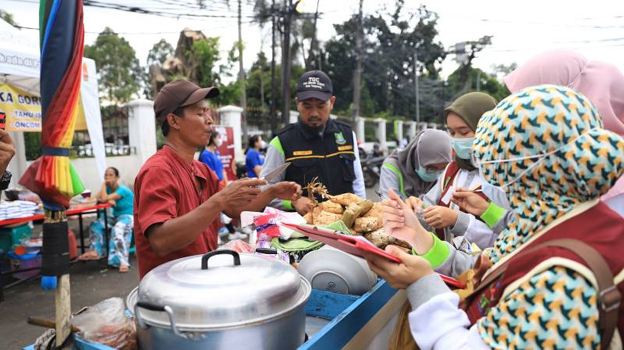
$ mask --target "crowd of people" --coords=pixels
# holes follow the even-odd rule
[[[384,227],[394,236],[411,243],[413,255],[389,246],[388,251],[401,259],[402,264],[394,264],[374,256],[367,257],[370,268],[395,287],[406,289],[411,306],[409,323],[413,337],[421,349],[558,348],[608,348],[621,343],[623,312],[622,303],[624,261],[619,253],[624,229],[624,75],[611,64],[590,61],[571,51],[551,51],[532,59],[504,79],[512,95],[497,103],[485,94],[469,93],[459,98],[446,109],[446,122],[455,156],[434,182],[422,169],[422,163],[430,162],[430,145],[417,141],[431,131],[422,132],[405,150],[396,152],[394,159],[412,155],[410,172],[416,173],[418,182],[397,181],[398,176],[411,176],[392,169],[396,163],[389,157],[383,174],[388,191],[384,204]],[[434,272],[467,279],[468,290],[453,293]],[[436,183],[429,190],[425,184],[419,192],[414,184]]]
[[[411,245],[412,255],[390,245],[386,250],[401,260],[400,264],[372,255],[366,257],[372,270],[396,288],[406,289],[411,308],[409,324],[413,338],[421,349],[552,348],[609,348],[624,336],[624,304],[619,303],[624,289],[624,239],[624,83],[624,75],[612,64],[591,61],[572,51],[556,50],[534,57],[503,79],[511,94],[501,102],[482,92],[469,92],[456,99],[443,111],[446,131],[425,129],[390,154],[381,167],[379,190],[383,206],[384,230]],[[129,267],[128,250],[134,232],[140,277],[165,262],[218,249],[219,215],[235,218],[244,210],[259,211],[268,206],[307,214],[313,206],[304,187],[313,180],[323,184],[330,194],[353,193],[366,199],[357,137],[349,124],[328,118],[335,103],[331,78],[316,69],[300,76],[296,96],[299,121],[278,132],[268,144],[259,136],[251,136],[246,153],[247,179],[228,179],[219,158],[220,134],[212,130],[212,120],[207,111],[207,101],[219,95],[217,87],[202,88],[184,79],[165,84],[154,100],[154,110],[166,141],[165,146],[143,164],[134,182],[134,193],[119,183],[119,170],[108,167],[98,200],[114,204],[111,220],[114,224],[108,263],[126,272]],[[103,223],[99,219],[91,225],[91,250],[81,258],[94,260],[106,254],[102,246]],[[451,291],[435,272],[467,281],[467,290]],[[12,148],[8,135],[0,129],[0,167],[5,148]],[[288,161],[287,170],[267,183],[263,177]]]
[[[531,60],[504,79],[512,94],[501,102],[482,92],[470,92],[456,99],[445,110],[446,131],[424,129],[403,148],[390,153],[382,166],[380,184],[385,232],[412,245],[412,255],[390,245],[386,250],[403,261],[398,264],[372,255],[367,257],[370,268],[396,288],[406,288],[411,306],[409,321],[413,338],[421,349],[498,348],[607,348],[611,341],[621,341],[617,321],[623,310],[620,301],[624,261],[618,254],[624,243],[624,181],[624,75],[610,64],[590,61],[572,51],[551,51]],[[165,86],[155,101],[155,109],[167,140],[166,146],[144,165],[135,182],[136,204],[135,216],[139,267],[142,276],[157,265],[179,257],[203,253],[216,248],[213,224],[221,211],[235,218],[242,210],[259,209],[269,205],[306,214],[312,207],[304,187],[316,179],[332,194],[354,193],[365,199],[357,138],[349,125],[329,118],[335,99],[330,78],[321,71],[309,71],[299,78],[296,97],[300,120],[282,129],[266,146],[260,136],[251,137],[246,157],[248,179],[235,181],[224,187],[217,175],[192,158],[196,147],[211,147],[214,136],[207,140],[212,120],[205,112],[205,98],[215,97],[218,91],[178,80]],[[452,292],[435,272],[469,281],[467,290]],[[262,178],[287,161],[291,163],[285,172],[267,184]]]
[[[386,249],[402,261],[399,265],[373,255],[367,257],[370,268],[394,287],[406,289],[411,306],[409,321],[412,337],[421,349],[498,348],[595,348],[620,339],[616,321],[624,309],[620,303],[624,260],[618,254],[623,245],[624,219],[624,75],[610,64],[590,61],[571,51],[552,51],[531,60],[504,79],[512,94],[501,102],[482,92],[471,92],[459,97],[444,110],[446,131],[426,129],[387,157],[381,169],[380,188],[385,232],[412,245],[412,255],[390,246]],[[206,100],[219,94],[216,88],[202,88],[181,79],[166,85],[155,99],[155,110],[167,144],[145,163],[136,178],[134,216],[138,262],[141,277],[160,264],[184,256],[202,254],[217,248],[216,229],[220,212],[236,218],[243,210],[259,210],[269,205],[306,214],[312,207],[304,187],[314,179],[324,185],[331,194],[354,193],[366,199],[356,135],[348,124],[329,118],[335,99],[330,78],[321,71],[309,71],[299,78],[296,97],[300,120],[277,133],[267,145],[259,135],[251,137],[246,154],[247,179],[228,181],[218,160],[219,135],[211,131],[212,121],[206,111]],[[469,281],[467,290],[452,292],[435,272]],[[267,183],[263,177],[286,162],[292,163],[283,174]],[[192,158],[197,148],[204,148],[198,161]]]

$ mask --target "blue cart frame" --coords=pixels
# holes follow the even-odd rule
[[[368,292],[360,297],[351,295],[347,295],[318,290],[313,290],[310,298],[306,306],[306,316],[311,317],[317,317],[331,321],[327,324],[296,350],[317,350],[342,349],[356,338],[372,319],[383,313],[390,315],[396,315],[406,299],[404,292],[400,292],[392,288],[383,280],[379,280],[377,284]],[[76,336],[74,344],[74,350],[116,350],[110,347],[85,341],[80,336]],[[370,339],[375,334],[366,334]],[[24,350],[30,350],[34,348],[30,346]],[[387,317],[383,323],[387,323]]]

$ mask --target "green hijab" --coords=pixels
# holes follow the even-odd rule
[[[479,92],[471,92],[461,96],[445,109],[445,119],[449,112],[453,112],[462,118],[472,130],[476,132],[477,126],[482,115],[486,112],[495,108],[497,104],[496,100],[491,96],[485,93]],[[476,169],[472,164],[470,160],[463,159],[455,156],[454,160],[461,169],[472,171]]]

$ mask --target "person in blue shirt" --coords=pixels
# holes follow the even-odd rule
[[[128,261],[129,249],[132,238],[134,220],[133,216],[134,194],[129,188],[119,183],[119,170],[113,167],[108,167],[105,172],[105,180],[100,191],[95,195],[99,202],[107,202],[113,204],[112,210],[113,218],[109,218],[109,222],[114,222],[109,243],[108,265],[118,267],[120,272],[127,272],[130,266]],[[81,260],[96,260],[105,255],[104,240],[105,229],[103,218],[99,218],[90,224],[90,249],[78,258]]]
[[[247,176],[250,178],[259,178],[264,159],[261,153],[261,149],[266,149],[266,143],[262,139],[261,135],[255,135],[250,137],[248,147],[246,153],[246,162]]]
[[[219,181],[223,181],[228,182],[227,176],[224,170],[222,162],[220,158],[220,154],[216,149],[222,145],[222,139],[220,133],[216,131],[212,131],[209,141],[205,149],[200,153],[199,157],[199,161],[207,165],[218,177]]]

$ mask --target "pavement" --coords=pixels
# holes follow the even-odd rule
[[[4,293],[5,301],[0,304],[0,349],[5,350],[20,349],[33,343],[46,329],[26,324],[27,316],[37,316],[54,320],[54,291],[43,291],[40,287],[40,279],[36,278],[5,290]],[[119,273],[115,268],[107,268],[105,260],[72,263],[70,270],[72,312],[76,312],[86,306],[90,306],[111,297],[119,297],[124,299],[139,283],[138,271],[136,261],[136,256],[131,255],[130,260],[131,268],[128,273]],[[367,189],[367,198],[378,201],[378,197],[372,189]],[[78,231],[78,222],[70,219],[69,226],[77,235]],[[88,225],[93,219],[85,218],[85,235],[88,236]],[[35,225],[34,236],[41,231],[41,225]]]
[[[45,291],[40,288],[40,277],[4,290],[5,301],[0,304],[0,349],[13,350],[22,348],[33,343],[46,329],[26,324],[27,316],[36,316],[54,320],[54,310],[55,306],[54,291]],[[72,312],[76,312],[86,306],[90,306],[110,297],[124,297],[139,284],[139,278],[135,255],[131,255],[130,259],[131,269],[126,273],[119,273],[117,269],[107,268],[105,260],[72,263],[70,273]],[[74,232],[78,233],[78,222],[71,220],[68,225]],[[94,219],[85,219],[85,235],[88,235],[88,224]],[[35,225],[34,235],[41,231],[41,225]]]

